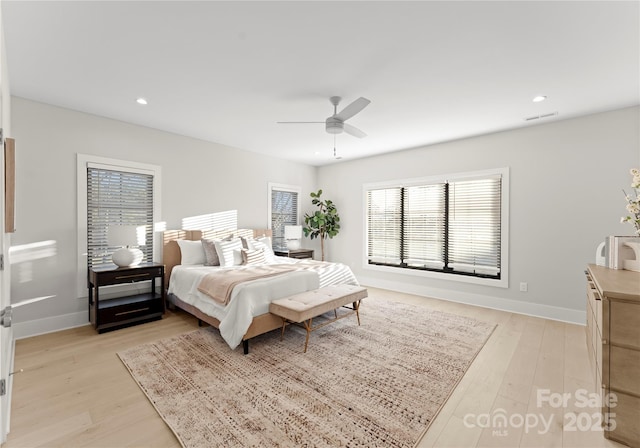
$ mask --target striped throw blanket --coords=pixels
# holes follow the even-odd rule
[[[357,285],[358,283],[350,269],[341,264],[317,261],[305,258],[294,263],[278,264],[269,264],[250,266],[244,266],[240,269],[227,269],[209,273],[204,276],[196,289],[224,306],[229,303],[233,289],[238,284],[254,280],[281,275],[291,272],[304,270],[315,272],[319,277],[319,286],[322,287],[330,285],[344,283]]]

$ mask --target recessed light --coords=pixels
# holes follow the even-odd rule
[[[148,103],[146,99],[141,97],[136,99],[136,102],[141,105],[147,105]]]
[[[533,98],[533,102],[541,102],[545,100],[546,100],[547,96],[539,95]]]

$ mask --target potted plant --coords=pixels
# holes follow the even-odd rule
[[[322,189],[319,189],[317,193],[311,192],[312,204],[317,206],[319,209],[312,214],[306,213],[304,217],[305,225],[303,228],[304,235],[310,237],[311,239],[320,238],[322,262],[325,260],[324,245],[325,238],[332,238],[338,234],[340,227],[339,223],[340,219],[335,206],[331,200],[321,200]]]

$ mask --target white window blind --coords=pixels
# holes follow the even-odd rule
[[[501,177],[453,182],[449,184],[449,239],[448,266],[455,271],[471,272],[480,274],[495,275],[500,273],[501,233]]]
[[[388,264],[401,264],[402,204],[401,197],[402,191],[400,187],[383,189],[371,190],[367,191],[368,239],[368,254],[370,262]]]
[[[148,174],[104,169],[92,167],[87,167],[87,253],[88,267],[112,262],[111,255],[118,248],[107,246],[107,230],[110,225],[128,225],[145,226],[145,245],[138,248],[144,253],[143,262],[151,262],[153,258],[153,202],[153,176]]]
[[[406,265],[412,267],[427,267],[440,269],[444,268],[445,220],[445,184],[433,184],[407,187],[403,189],[404,205],[403,260]]]
[[[367,263],[405,268],[500,279],[501,269],[502,176],[497,174],[470,179],[464,178],[433,182],[415,183],[410,185],[368,189],[366,193],[367,207]]]
[[[274,247],[285,247],[284,232],[284,226],[291,225],[298,225],[298,197],[299,195],[297,191],[292,191],[279,189],[271,188],[271,217],[272,243]]]

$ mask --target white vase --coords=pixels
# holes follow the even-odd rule
[[[629,241],[623,243],[625,246],[630,247],[633,251],[635,255],[635,259],[633,260],[628,259],[623,261],[623,269],[627,270],[636,271],[640,272],[640,242],[627,242]]]

